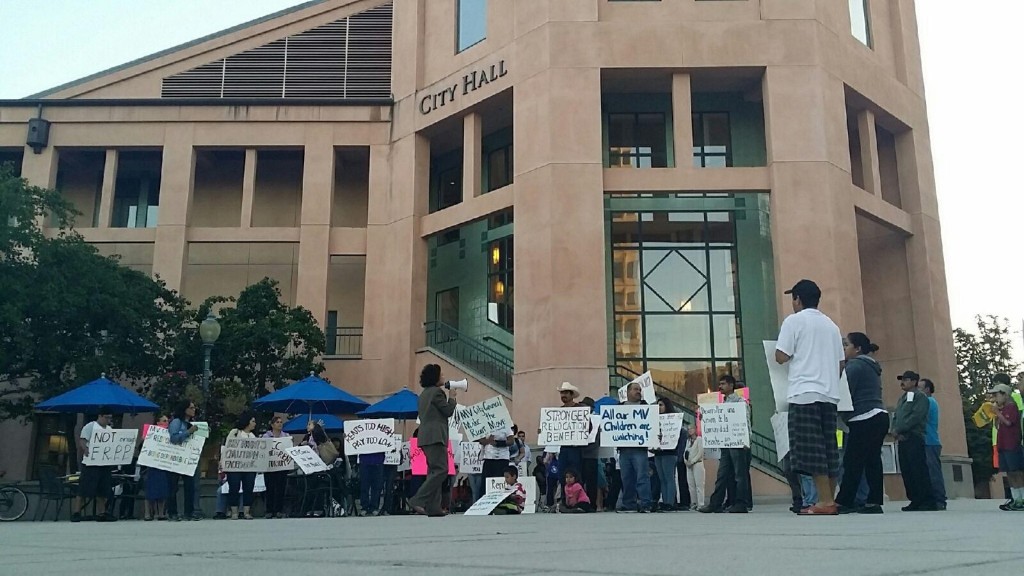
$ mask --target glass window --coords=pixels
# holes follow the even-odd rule
[[[112,227],[135,228],[156,228],[158,215],[160,179],[142,176],[140,177],[126,177],[118,178],[116,182],[114,200],[112,209],[113,213]]]
[[[486,192],[492,191],[508,185],[513,182],[512,150],[512,145],[510,144],[504,147],[496,149],[488,153],[487,158],[487,170],[488,168]]]
[[[699,112],[692,115],[694,151],[693,160],[695,167],[727,167],[732,165],[731,154],[731,144],[729,114],[722,112]]]
[[[459,288],[455,287],[450,289],[438,292],[436,296],[436,300],[437,318],[443,323],[456,329],[459,329]]]
[[[870,15],[868,5],[868,0],[848,0],[849,10],[851,22],[851,31],[853,36],[866,46],[872,47],[872,42],[870,22]]]
[[[643,335],[641,325],[641,317],[638,315],[617,315],[615,319],[615,335],[616,357],[623,358],[637,358],[643,356]]]
[[[648,314],[644,320],[646,340],[646,358],[703,358],[712,356],[711,344],[710,321],[706,315],[661,314]]]
[[[487,312],[488,320],[510,332],[514,332],[514,275],[513,271],[514,251],[513,237],[509,236],[492,242],[488,246],[487,260],[488,268],[487,284],[488,288],[488,299]]]
[[[694,399],[699,395],[717,389],[717,379],[714,375],[711,361],[653,361],[647,363],[647,368],[650,372],[654,381],[686,397]]]
[[[609,167],[631,167],[638,168],[667,167],[667,131],[665,113],[609,113],[608,121]]]
[[[431,212],[442,210],[460,203],[462,200],[462,168],[461,163],[440,171],[438,174],[435,185],[436,191]]]
[[[487,24],[487,0],[457,0],[457,48],[456,52],[460,52],[480,42],[486,38]]]

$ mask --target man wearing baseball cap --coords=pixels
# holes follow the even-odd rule
[[[837,423],[837,408],[840,398],[840,380],[845,358],[840,330],[833,321],[817,309],[821,298],[821,291],[815,282],[804,278],[784,293],[792,296],[793,314],[785,318],[780,331],[774,358],[780,364],[788,364],[788,383],[790,463],[792,470],[812,477],[819,493],[819,502],[800,511],[800,515],[835,515],[839,512],[833,498],[839,469],[839,460],[836,431]]]
[[[1024,450],[1021,438],[1021,413],[1017,404],[1011,397],[1013,391],[1009,385],[1009,377],[1005,374],[998,374],[993,377],[994,385],[989,391],[998,410],[996,417],[998,461],[1000,471],[1006,473],[1009,482],[1012,502],[1000,505],[1000,510],[1011,511],[1024,511]]]
[[[904,393],[898,401],[892,422],[891,432],[897,441],[898,454],[905,490],[910,503],[901,510],[906,511],[933,511],[938,509],[935,502],[927,469],[927,462],[925,450],[925,433],[930,406],[927,398],[918,388],[920,377],[917,373],[909,370],[897,378]]]

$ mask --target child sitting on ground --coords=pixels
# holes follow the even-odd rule
[[[526,494],[525,489],[518,479],[518,468],[514,466],[509,466],[504,473],[504,478],[507,489],[511,490],[507,497],[492,511],[491,515],[498,515],[521,514],[524,508],[526,499]]]
[[[584,488],[577,480],[575,471],[571,470],[567,470],[565,474],[565,502],[559,505],[559,511],[563,513],[587,513],[594,512],[594,508]]]

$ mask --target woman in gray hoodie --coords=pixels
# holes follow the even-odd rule
[[[881,447],[889,428],[889,415],[882,402],[881,366],[869,355],[878,349],[863,332],[850,332],[844,339],[844,348],[846,360],[845,370],[853,404],[853,411],[844,415],[850,431],[846,437],[843,464],[844,472],[839,493],[835,499],[841,513],[855,512],[881,514],[883,497]],[[863,473],[866,477],[869,491],[865,506],[861,508],[854,508],[855,497]]]

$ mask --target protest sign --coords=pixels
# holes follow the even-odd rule
[[[529,478],[528,469],[529,464],[525,458],[515,464],[518,470],[519,478]]]
[[[763,345],[771,383],[775,400],[777,412],[788,412],[788,364],[779,364],[775,359],[776,341],[764,340]],[[849,412],[853,410],[852,400],[846,375],[844,370],[840,377],[839,390],[839,401],[837,409],[840,412]],[[837,363],[836,369],[840,368]]]
[[[133,461],[138,430],[132,429],[104,429],[96,424],[89,439],[87,452],[83,457],[83,464],[89,466],[112,466],[131,465]]]
[[[601,424],[601,418],[600,414],[590,414],[590,429],[588,435],[588,444],[591,444],[597,441],[600,430]]]
[[[170,435],[167,429],[151,427],[142,447],[138,461],[138,465],[163,470],[177,474],[188,476],[193,476],[199,461],[206,438],[192,434],[184,444],[171,444]]]
[[[464,441],[460,443],[461,457],[459,467],[459,472],[467,474],[478,474],[482,472],[482,462],[481,458],[482,446],[477,442],[472,442]]]
[[[628,399],[627,392],[628,384],[617,389],[617,398],[620,403],[625,403]]]
[[[383,419],[349,420],[344,422],[344,439],[346,455],[369,454],[393,451],[397,446],[394,441],[395,427],[395,422],[393,418]]]
[[[504,492],[496,491],[484,495],[473,504],[464,514],[472,516],[485,516],[490,514],[511,492]]]
[[[197,428],[193,435],[204,438],[209,438],[210,430],[208,422],[193,422],[192,424]]]
[[[789,444],[788,421],[788,412],[778,412],[771,417],[771,422],[774,434],[776,446],[777,459],[780,463],[788,452],[790,448]]]
[[[398,466],[401,462],[401,458],[402,452],[401,448],[403,444],[401,434],[394,434],[394,444],[395,448],[385,454],[385,458],[384,465],[393,465]]]
[[[705,448],[740,448],[749,447],[750,443],[749,425],[747,417],[748,407],[745,402],[730,402],[718,404],[706,404],[699,407],[701,418],[701,431]]]
[[[659,418],[656,406],[639,405],[630,405],[603,406],[601,410],[601,446],[612,447],[655,448],[658,444]]]
[[[412,475],[417,476],[426,476],[428,471],[428,466],[424,452],[418,446],[418,438],[411,438],[408,442]],[[448,475],[456,475],[453,444],[449,441],[448,446]]]
[[[293,447],[293,439],[289,434],[284,436],[267,438],[268,444],[268,465],[265,472],[291,471],[295,468],[295,463],[286,451],[289,448]]]
[[[226,472],[262,472],[267,470],[269,466],[271,444],[268,439],[264,439],[241,437],[227,439],[221,450],[220,468]]]
[[[526,493],[523,512],[521,513],[535,513],[538,494],[537,482],[535,478],[521,475],[519,475],[519,482],[523,487]],[[503,477],[485,478],[485,492],[489,493],[497,492],[510,493],[510,488],[505,482]]]
[[[510,433],[513,423],[502,397],[498,396],[456,411],[459,413],[459,421],[469,440],[478,440],[486,437],[496,432],[503,432]]]
[[[659,448],[662,450],[675,450],[678,444],[684,424],[684,414],[680,413],[659,414]]]
[[[328,466],[323,461],[317,453],[309,446],[302,446],[294,447],[285,449],[285,452],[289,455],[302,471],[305,474],[311,474],[328,470]]]
[[[401,444],[401,456],[397,471],[402,472],[411,470],[411,458],[409,442],[405,442]]]
[[[590,408],[586,406],[578,407],[541,408],[540,415],[538,445],[581,446],[588,444],[590,424]]]

